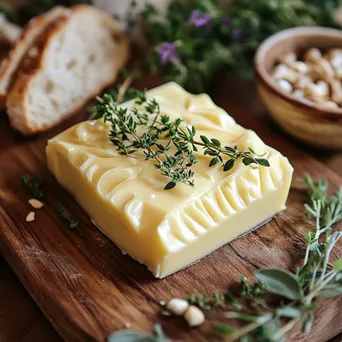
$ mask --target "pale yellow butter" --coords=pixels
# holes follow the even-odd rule
[[[139,152],[127,157],[118,154],[115,147],[108,139],[109,126],[101,121],[88,121],[77,124],[49,141],[46,149],[49,168],[61,185],[70,191],[100,229],[124,251],[132,257],[147,266],[156,277],[164,277],[182,269],[265,221],[284,209],[289,190],[293,169],[287,159],[275,150],[265,145],[255,133],[240,126],[222,109],[217,107],[206,94],[195,96],[186,92],[175,83],[169,83],[148,92],[148,98],[154,98],[159,102],[162,112],[174,118],[181,117],[186,125],[196,126],[197,134],[219,139],[223,145],[238,146],[239,150],[247,150],[250,146],[258,153],[268,152],[265,157],[269,160],[271,167],[246,167],[239,160],[231,171],[223,172],[220,165],[209,168],[210,157],[196,152],[198,163],[194,165],[195,177],[195,188],[179,183],[174,189],[166,191],[164,187],[169,180],[153,167],[154,161],[145,161],[145,156]],[[131,107],[133,102],[128,102],[122,106]]]

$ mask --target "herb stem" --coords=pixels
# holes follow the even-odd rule
[[[273,335],[272,339],[275,341],[280,341],[287,333],[293,329],[295,325],[299,322],[300,318],[294,318],[287,323]]]
[[[232,342],[237,340],[243,336],[248,334],[266,323],[271,320],[273,315],[271,314],[265,314],[265,315],[258,317],[255,322],[248,324],[234,333],[226,337],[225,341],[228,342]]]
[[[129,75],[124,81],[121,86],[120,86],[118,95],[116,101],[118,102],[116,103],[121,103],[123,100],[127,91],[133,82],[135,78],[135,74],[133,70]]]

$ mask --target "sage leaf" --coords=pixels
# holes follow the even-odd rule
[[[263,269],[256,272],[256,278],[270,291],[283,296],[291,300],[300,300],[301,296],[300,288],[296,278],[293,274],[283,270],[279,269]]]
[[[341,295],[342,295],[342,285],[340,286],[336,284],[337,285],[328,285],[323,288],[318,294],[318,298],[323,299],[325,299],[335,297]]]
[[[334,269],[338,272],[342,272],[342,258],[337,259],[334,263]]]
[[[156,338],[154,335],[150,334],[146,334],[133,331],[119,331],[114,333],[109,336],[107,342],[157,342]]]
[[[168,341],[165,336],[161,327],[158,323],[155,326],[154,333],[152,333],[148,334],[134,331],[131,331],[123,330],[115,332],[108,337],[107,342],[166,342]]]
[[[287,306],[289,307],[282,307],[277,309],[276,312],[277,315],[283,317],[296,318],[301,316],[302,312],[302,311],[297,308]]]

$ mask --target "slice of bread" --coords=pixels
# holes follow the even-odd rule
[[[33,19],[27,24],[19,38],[9,52],[6,58],[2,61],[0,69],[0,103],[4,104],[10,87],[13,82],[18,69],[29,48],[30,48],[51,24],[59,18],[67,14],[68,10],[64,7],[58,6],[48,12]]]
[[[22,29],[18,26],[8,21],[3,13],[0,13],[0,44],[7,44],[11,45],[14,44],[17,39],[18,39],[22,32]]]
[[[32,48],[25,59],[14,84],[8,96],[6,104],[11,124],[17,130],[26,135],[32,135],[48,129],[83,107],[88,101],[114,82],[120,70],[128,60],[129,54],[129,44],[118,23],[108,14],[94,7],[86,5],[77,5],[70,8],[70,16],[61,18],[54,23],[41,38],[36,47]]]

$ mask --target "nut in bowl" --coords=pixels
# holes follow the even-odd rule
[[[264,41],[260,46],[255,57],[255,66],[258,90],[272,118],[287,132],[296,138],[315,147],[334,149],[342,149],[342,55],[342,31],[318,27],[298,27],[279,32]]]

